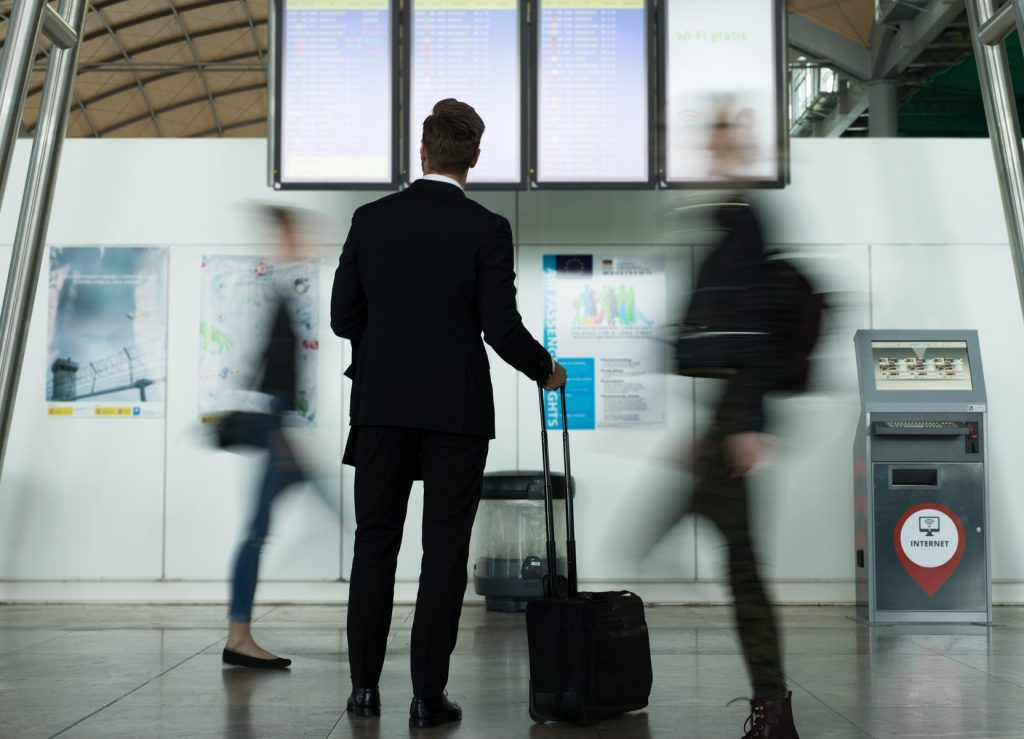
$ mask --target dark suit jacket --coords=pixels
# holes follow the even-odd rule
[[[551,356],[527,331],[517,310],[511,224],[468,198],[458,187],[444,182],[420,180],[407,189],[359,208],[355,213],[335,277],[331,309],[331,326],[336,334],[352,342],[355,360],[348,374],[352,377],[351,426],[369,425],[403,427],[494,438],[493,396],[484,341],[505,361],[537,382],[545,380],[552,372]]]

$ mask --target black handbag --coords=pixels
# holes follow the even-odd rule
[[[234,450],[246,447],[261,447],[263,435],[255,432],[263,421],[267,418],[267,414],[263,414],[244,411],[232,411],[221,417],[217,424],[214,438],[217,447],[226,450]]]

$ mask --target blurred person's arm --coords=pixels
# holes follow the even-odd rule
[[[507,219],[499,217],[494,231],[487,243],[483,245],[478,257],[478,301],[480,322],[485,340],[505,362],[548,389],[557,389],[565,383],[566,372],[533,337],[525,327],[517,310],[512,235],[511,227]]]
[[[749,474],[759,465],[769,444],[769,436],[761,432],[739,432],[725,436],[723,443],[723,451],[728,464],[731,477],[743,477]]]

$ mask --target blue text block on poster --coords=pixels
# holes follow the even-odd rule
[[[568,375],[566,390],[568,425],[570,430],[594,430],[596,425],[595,401],[595,358],[558,358],[559,363],[565,368]],[[548,430],[558,430],[562,429],[560,403],[558,392],[547,392],[545,399],[546,421]]]

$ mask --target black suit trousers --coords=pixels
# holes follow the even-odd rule
[[[392,614],[395,573],[412,482],[422,473],[424,492],[421,572],[412,633],[411,662],[413,693],[428,700],[442,695],[448,680],[449,660],[456,643],[463,599],[467,585],[467,567],[471,532],[482,491],[483,475],[489,443],[487,438],[398,427],[359,426],[355,456],[355,507],[357,528],[351,578],[347,624],[351,676],[354,687],[377,687],[383,666]]]

